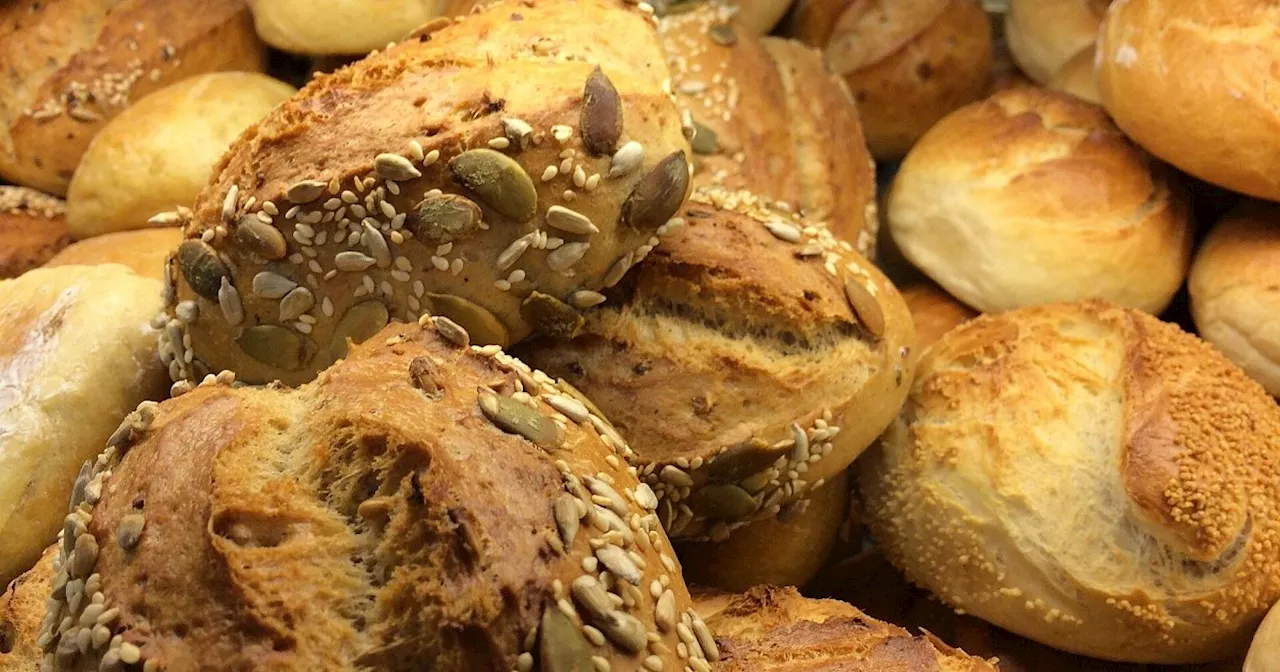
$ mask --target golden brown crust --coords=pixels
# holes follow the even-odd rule
[[[349,358],[295,392],[276,387],[231,389],[228,371],[161,405],[144,405],[128,417],[102,456],[78,480],[51,607],[82,625],[88,597],[112,614],[87,631],[112,643],[82,654],[75,649],[80,625],[43,641],[61,669],[95,670],[117,658],[175,669],[421,669],[424,659],[443,672],[503,672],[514,669],[590,670],[597,655],[621,672],[715,660],[716,652],[699,648],[693,634],[706,629],[695,614],[670,547],[653,513],[658,501],[626,468],[630,452],[612,427],[548,378],[493,348],[466,345],[466,333],[444,318],[423,318],[421,326],[393,325],[353,351]]]
[[[72,240],[66,224],[65,204],[60,200],[29,188],[0,185],[0,279],[17,277],[28,270],[40,266],[69,244]]]
[[[1047,85],[1072,57],[1093,45],[1110,0],[1010,0],[1004,23],[1006,39],[1013,57],[1022,71],[1039,84]]]
[[[227,70],[262,70],[266,53],[253,31],[251,18],[244,0],[18,0],[0,5],[0,53],[5,53],[7,94],[0,101],[0,176],[57,195],[64,194],[78,162],[94,135],[115,115],[145,94],[194,74]]]
[[[667,73],[650,19],[621,0],[590,0],[576,4],[506,0],[447,25],[443,21],[413,38],[311,83],[234,143],[200,198],[171,272],[178,283],[174,301],[195,303],[201,316],[189,329],[193,360],[175,366],[174,377],[197,378],[207,371],[231,369],[247,381],[305,382],[344,353],[346,338],[364,339],[389,320],[409,320],[428,311],[448,316],[469,328],[479,342],[506,345],[532,332],[571,333],[579,311],[598,302],[600,291],[656,246],[687,192],[689,148],[672,98],[661,89]]]
[[[925,281],[903,287],[900,292],[912,315],[919,348],[927,348],[956,326],[978,315],[976,311],[952,297],[934,283]]]
[[[34,672],[39,669],[42,653],[37,643],[49,593],[52,578],[55,573],[53,566],[59,550],[55,545],[48,547],[33,567],[8,584],[7,588],[0,596],[0,672]]]
[[[170,252],[182,239],[182,231],[174,226],[112,233],[76,242],[65,248],[46,263],[46,267],[81,265],[121,264],[127,267],[140,276],[163,280],[165,263]]]
[[[1068,60],[1048,82],[1047,87],[1051,89],[1067,93],[1090,103],[1101,105],[1102,101],[1094,71],[1094,65],[1096,58],[1095,47],[1090,45]]]
[[[925,354],[908,405],[876,450],[861,463],[860,481],[872,532],[892,562],[953,606],[1056,648],[1106,659],[1156,663],[1185,663],[1215,660],[1241,651],[1260,616],[1280,595],[1280,560],[1268,551],[1280,538],[1280,466],[1277,462],[1280,410],[1265,392],[1206,343],[1138,311],[1095,301],[1028,308],[973,320],[948,333]]]

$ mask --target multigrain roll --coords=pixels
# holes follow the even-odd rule
[[[786,33],[823,50],[829,69],[845,79],[855,98],[871,154],[881,160],[899,160],[932,125],[952,111],[985,95],[992,64],[992,36],[986,13],[979,0],[914,0],[910,2],[872,3],[849,0],[799,0],[787,23]]]
[[[1242,672],[1275,672],[1280,671],[1280,605],[1272,608],[1256,633]]]
[[[164,371],[155,353],[158,333],[148,324],[160,307],[160,282],[137,276],[118,266],[33,269],[19,278],[0,282],[0,380],[4,380],[0,417],[0,569],[0,585],[6,584],[31,566],[58,532],[80,463],[96,454],[125,414],[143,400],[160,398],[167,389]]]
[[[953,607],[1055,648],[1110,660],[1171,664],[1213,661],[1243,651],[1263,615],[1280,596],[1280,557],[1272,551],[1280,540],[1280,408],[1257,384],[1206,343],[1142,312],[1096,301],[1035,307],[975,319],[950,332],[924,354],[907,406],[874,449],[858,464],[869,529],[892,562]]]
[[[65,248],[46,263],[46,267],[81,265],[121,264],[136,274],[163,281],[168,254],[182,241],[182,231],[175,227],[164,227],[111,233],[76,242]]]
[[[215,165],[240,133],[265,116],[272,108],[296,92],[291,86],[259,73],[223,72],[194,76],[143,97],[104,126],[88,146],[70,184],[67,199],[67,224],[77,239],[148,226],[148,220],[159,213],[191,205],[207,182]]]
[[[1270,200],[1280,200],[1280,172],[1277,168],[1280,152],[1280,136],[1275,130],[1280,121],[1280,102],[1272,94],[1269,77],[1258,76],[1280,68],[1280,40],[1275,39],[1276,5],[1262,0],[1204,3],[1170,0],[1133,0],[1115,3],[1108,12],[1098,41],[1097,76],[1102,100],[1119,127],[1147,150],[1194,176],[1235,191]]]
[[[1022,71],[1039,84],[1045,85],[1075,56],[1095,43],[1102,20],[1111,0],[1010,0],[1004,22],[1005,36],[1013,57]]]
[[[539,339],[520,351],[533,364],[581,389],[633,441],[640,475],[663,501],[659,511],[668,534],[682,541],[719,541],[749,522],[796,514],[815,490],[844,471],[896,415],[909,385],[915,360],[915,341],[909,313],[893,286],[876,268],[827,231],[750,194],[699,189],[681,214],[688,224],[634,271],[603,306],[589,313],[579,336],[571,340]]]
[[[912,315],[918,346],[923,349],[928,347],[938,340],[946,333],[960,324],[979,315],[973,309],[952,297],[934,283],[925,281],[901,287],[900,293]]]
[[[734,25],[732,10],[721,3],[706,3],[695,9],[663,17],[659,27],[678,100],[690,111],[696,131],[692,142],[695,186],[717,186],[730,190],[747,190],[791,205],[807,218],[826,222],[836,234],[856,244],[861,255],[872,256],[877,228],[874,163],[866,150],[857,111],[843,81],[826,71],[820,53],[792,40],[776,38],[759,39]]]
[[[1253,203],[1237,209],[1229,214],[1212,229],[1198,252],[1189,277],[1189,287],[1192,311],[1198,332],[1274,396],[1280,396],[1280,290],[1280,212],[1276,206]]]
[[[741,594],[703,593],[695,595],[696,608],[716,636],[722,659],[717,669],[727,672],[818,672],[824,670],[890,670],[906,672],[998,672],[994,663],[970,656],[943,643],[929,634],[914,636],[898,626],[875,620],[844,602],[804,598],[793,588],[760,586]]]
[[[615,283],[679,223],[672,221],[688,192],[690,150],[672,97],[662,91],[666,70],[651,19],[622,0],[527,4],[506,0],[358,62],[316,80],[236,141],[201,195],[170,268],[170,308],[196,315],[188,324],[174,319],[164,348],[172,355],[174,378],[195,378],[228,368],[247,381],[301,383],[344,355],[348,338],[359,342],[393,320],[407,321],[427,312],[445,315],[467,328],[477,343],[506,345],[536,332],[572,335],[583,310],[601,302],[600,290]]]
[[[265,50],[255,35],[245,0],[124,0],[113,2],[86,0],[16,0],[0,4],[0,54],[6,68],[7,94],[0,98],[0,177],[56,195],[64,195],[77,164],[92,138],[111,118],[148,93],[195,74],[228,70],[261,70],[265,64]]]
[[[718,657],[713,639],[692,606],[676,560],[654,512],[657,500],[626,468],[630,451],[611,426],[564,387],[492,347],[469,346],[467,331],[444,317],[423,318],[419,325],[393,325],[299,390],[234,387],[227,371],[161,405],[142,405],[127,418],[106,450],[77,480],[40,643],[53,670],[109,669],[118,662],[157,669],[420,670],[425,660],[438,672],[505,672],[512,669],[641,671],[705,665]]]
[[[262,40],[274,47],[289,52],[321,56],[330,55],[363,55],[406,37],[419,27],[443,15],[448,11],[451,0],[328,0],[320,11],[313,2],[302,0],[247,0],[252,8],[255,28]]]
[[[1093,104],[1102,105],[1102,99],[1099,91],[1095,74],[1096,47],[1091,45],[1078,53],[1066,62],[1047,83],[1047,88],[1069,94]]]
[[[1192,235],[1185,195],[1170,173],[1126,139],[1100,109],[1066,95],[1042,89],[1023,88],[1004,91],[955,112],[932,129],[906,158],[894,180],[887,210],[890,233],[906,258],[955,297],[982,312],[996,312],[1034,304],[1098,297],[1157,314],[1165,308],[1181,284],[1189,259]]]
[[[13,278],[44,263],[72,241],[66,225],[65,204],[60,200],[37,191],[23,187],[0,185],[0,278]]]

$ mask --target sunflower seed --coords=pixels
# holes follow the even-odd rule
[[[533,132],[533,128],[526,122],[520,119],[514,118],[506,118],[502,120],[505,136],[512,142],[517,144],[521,150],[528,148]]]
[[[117,532],[117,541],[119,545],[123,550],[130,551],[136,547],[139,541],[145,525],[145,517],[141,514],[128,514],[121,518]]]
[[[536,231],[520,237],[507,246],[498,256],[496,263],[497,267],[501,270],[505,270],[514,264],[532,245],[537,236]]]
[[[589,76],[584,87],[583,106],[580,123],[584,144],[588,151],[597,155],[610,155],[615,151],[623,130],[622,102],[614,85],[598,65]]]
[[[246,329],[236,341],[245,354],[266,365],[289,371],[299,370],[310,357],[312,350],[309,339],[282,327],[274,325],[260,325]]]
[[[631,174],[642,165],[644,157],[644,149],[642,144],[636,141],[628,141],[613,155],[608,175],[611,179]]]
[[[793,243],[798,243],[801,239],[801,231],[795,226],[789,223],[777,220],[771,220],[764,223],[765,228],[775,237],[783,241]]]
[[[613,287],[623,278],[630,269],[633,264],[634,256],[634,252],[628,252],[613,265],[605,276],[602,281],[605,287]]]
[[[584,575],[574,580],[570,587],[571,594],[579,608],[587,614],[593,622],[607,618],[613,609],[613,603],[609,596],[609,592],[604,588],[594,576]]]
[[[564,440],[564,432],[554,421],[522,403],[486,390],[481,390],[479,401],[480,408],[486,417],[504,431],[522,436],[541,448],[548,449],[560,448]]]
[[[619,547],[613,544],[605,544],[595,551],[596,558],[613,574],[634,585],[639,585],[642,578],[642,573],[633,560]]]
[[[453,344],[459,347],[465,348],[469,346],[470,342],[470,337],[468,332],[459,325],[446,317],[440,316],[433,316],[431,320],[434,326],[441,337]]]
[[[310,310],[314,306],[315,302],[312,292],[304,287],[298,287],[287,293],[280,303],[280,321],[285,322],[292,321]]]
[[[227,222],[234,221],[237,205],[239,191],[238,186],[233,184],[229,189],[222,204],[221,215],[223,220]]]
[[[698,643],[707,659],[712,662],[717,662],[719,659],[719,651],[712,634],[703,621],[696,613],[690,612],[692,619],[692,628]]]
[[[684,487],[688,487],[693,485],[693,480],[686,472],[675,466],[670,464],[662,467],[659,473],[659,477],[662,482],[672,485]]]
[[[416,168],[410,160],[397,154],[389,153],[383,153],[376,156],[374,167],[379,176],[387,180],[403,181],[420,177],[422,173]]]
[[[75,540],[74,551],[70,561],[70,576],[77,578],[86,578],[91,574],[98,557],[99,547],[96,538],[91,534],[86,532],[79,535]]]
[[[628,653],[634,654],[643,650],[646,644],[646,629],[643,623],[632,615],[616,610],[597,623],[597,627],[619,648]]]
[[[563,245],[551,252],[547,257],[547,264],[553,271],[566,271],[583,258],[590,246],[589,242],[570,242]]]
[[[473,149],[459,155],[450,161],[449,165],[456,179],[479,196],[484,203],[499,213],[522,222],[532,219],[537,214],[537,193],[532,180],[525,170],[514,159],[492,149]]]
[[[324,193],[327,183],[319,180],[304,180],[293,184],[286,192],[286,197],[291,203],[298,204],[306,204],[315,201]]]
[[[587,217],[571,209],[559,205],[555,205],[548,209],[546,217],[547,225],[560,230],[575,234],[583,235],[599,233],[599,228]]]
[[[464,197],[452,194],[435,194],[424,197],[413,209],[413,217],[408,220],[407,227],[414,235],[439,244],[465,239],[478,229],[482,218],[482,212],[474,202]]]
[[[362,223],[362,231],[361,242],[369,249],[372,256],[379,268],[387,268],[391,266],[392,256],[390,249],[382,233],[367,220]]]
[[[221,280],[218,296],[218,303],[225,320],[229,326],[238,326],[244,319],[243,306],[238,291],[232,286],[228,277],[224,276]]]
[[[573,542],[580,525],[580,518],[577,503],[577,499],[568,493],[564,493],[557,497],[553,504],[553,513],[561,539],[566,547],[570,546]]]
[[[652,511],[658,508],[659,502],[656,495],[648,484],[641,482],[635,489],[635,497],[636,503],[644,509]]]
[[[592,494],[602,497],[608,502],[607,506],[620,516],[626,516],[629,512],[629,507],[627,501],[611,486],[607,483],[599,479],[588,477],[587,482],[588,488]]]
[[[539,668],[540,672],[591,672],[593,668],[591,660],[592,652],[591,646],[573,620],[554,605],[544,609],[540,627]]]
[[[846,296],[857,318],[875,338],[881,338],[884,334],[885,325],[883,312],[879,303],[866,286],[854,279],[845,282],[845,290]]]
[[[283,258],[287,252],[287,242],[283,234],[273,226],[263,223],[255,217],[247,216],[241,219],[233,235],[234,240],[241,246],[249,251],[269,260],[277,260]]]
[[[209,300],[217,300],[222,278],[227,277],[229,272],[225,264],[220,260],[212,247],[200,240],[186,240],[179,246],[177,254],[179,267],[185,280],[194,292]]]
[[[689,184],[688,162],[683,150],[679,150],[667,156],[637,183],[622,207],[622,222],[638,229],[655,229],[670,219],[684,202]]]
[[[429,293],[425,295],[427,309],[432,314],[447,317],[465,330],[469,335],[470,341],[479,345],[497,345],[505,348],[509,343],[508,333],[505,327],[492,312],[466,299],[451,295]]]
[[[585,405],[573,398],[561,395],[551,394],[544,397],[548,404],[574,421],[579,423],[587,421],[591,414]]]
[[[264,298],[273,300],[282,298],[298,285],[293,281],[281,275],[268,271],[262,271],[255,275],[252,282],[254,293]]]
[[[375,259],[359,252],[351,251],[344,251],[335,255],[335,265],[339,270],[349,272],[361,272],[371,267],[376,263]]]

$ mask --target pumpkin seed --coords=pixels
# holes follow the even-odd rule
[[[375,169],[379,176],[387,180],[400,181],[421,177],[421,173],[410,160],[397,154],[389,153],[382,153],[375,157]]]
[[[553,296],[534,291],[521,305],[521,314],[532,326],[535,333],[555,338],[569,339],[575,336],[584,323],[582,316],[574,309]]]
[[[597,623],[597,627],[619,648],[631,654],[640,652],[646,646],[646,629],[643,623],[629,614],[615,610],[606,618]]]
[[[592,659],[592,648],[575,622],[552,603],[544,611],[540,624],[539,668],[540,672],[596,672]]]
[[[420,390],[429,398],[436,399],[443,397],[443,391],[437,380],[439,373],[438,368],[430,358],[422,356],[412,358],[408,369],[411,385]]]
[[[611,155],[615,151],[623,130],[622,106],[620,97],[612,82],[598,65],[586,80],[580,124],[584,144],[589,152],[596,155]]]
[[[736,44],[738,39],[737,33],[732,24],[726,23],[718,23],[711,26],[708,32],[709,37],[717,44],[723,46],[730,47]]]
[[[262,271],[255,275],[252,282],[254,293],[266,299],[280,299],[298,286],[296,282],[278,274],[268,271]]]
[[[557,497],[553,504],[553,513],[561,539],[566,547],[571,546],[580,526],[580,518],[576,498],[568,493],[564,493]]]
[[[140,540],[141,535],[145,526],[145,517],[141,514],[128,514],[121,518],[117,532],[117,541],[120,547],[124,550],[129,551],[135,548]]]
[[[884,317],[881,307],[867,287],[853,278],[845,282],[845,290],[846,296],[857,318],[875,338],[883,337],[885,326]]]
[[[222,278],[230,275],[227,267],[219,258],[212,247],[200,240],[186,240],[178,248],[178,259],[179,267],[185,280],[195,293],[211,301],[217,300]]]
[[[743,519],[756,511],[757,503],[747,491],[735,485],[709,484],[697,490],[690,498],[689,505],[694,511],[709,519],[716,520],[735,521]]]
[[[285,322],[294,320],[310,310],[315,304],[314,296],[311,291],[304,287],[297,287],[288,293],[280,302],[280,321]]]
[[[260,325],[246,329],[236,341],[245,354],[266,365],[288,371],[299,370],[305,362],[309,360],[313,350],[310,340],[288,329],[274,325]]]
[[[244,216],[240,221],[233,235],[234,240],[241,246],[253,253],[268,260],[277,260],[283,258],[287,252],[287,242],[283,234],[273,226],[263,223],[255,216]]]
[[[777,514],[777,518],[780,522],[787,523],[793,522],[799,518],[807,510],[810,500],[805,499],[790,502],[782,506]]]
[[[482,216],[479,206],[467,198],[453,194],[434,194],[426,197],[415,206],[413,211],[414,215],[410,220],[407,227],[417,236],[438,244],[451,242],[469,237],[478,229]]]
[[[571,585],[570,590],[575,602],[594,622],[607,618],[613,610],[613,605],[608,592],[593,575],[583,575],[574,580]]]
[[[707,155],[712,155],[718,153],[719,149],[718,136],[712,129],[696,121],[694,122],[695,134],[691,142],[692,149],[696,154]]]
[[[564,431],[552,420],[526,405],[507,397],[500,396],[490,390],[481,389],[479,404],[482,411],[487,418],[501,429],[509,433],[521,436],[543,449],[557,449],[564,443]]]
[[[671,218],[684,202],[689,184],[689,166],[684,150],[677,150],[666,157],[638,182],[622,207],[622,222],[638,229],[655,229]]]
[[[439,315],[449,318],[468,332],[471,342],[480,345],[498,345],[505,348],[509,343],[509,336],[506,328],[492,312],[466,299],[452,295],[427,293],[424,298],[429,312],[434,315]]]
[[[752,438],[728,449],[716,457],[707,467],[709,481],[720,483],[734,483],[768,468],[786,450],[774,450],[764,439]]]
[[[286,192],[286,198],[291,202],[297,204],[305,204],[314,201],[321,196],[327,186],[326,182],[318,180],[303,180],[292,185]]]
[[[351,306],[335,326],[330,348],[337,353],[331,362],[346,356],[348,339],[355,344],[362,343],[386,326],[390,320],[389,312],[384,304],[374,299]]]
[[[456,179],[466,187],[477,194],[486,205],[503,215],[523,222],[531,219],[537,214],[537,193],[532,180],[526,171],[515,160],[504,154],[490,149],[473,149],[459,155],[450,161],[449,165]]]

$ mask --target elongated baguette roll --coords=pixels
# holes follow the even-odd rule
[[[537,333],[571,334],[581,319],[578,312],[601,301],[600,290],[617,282],[629,267],[652,250],[685,199],[689,182],[688,145],[673,99],[661,87],[667,76],[652,19],[621,0],[526,3],[506,0],[409,40],[329,75],[318,78],[236,141],[198,201],[169,271],[176,287],[168,303],[197,315],[190,323],[173,319],[165,349],[175,378],[197,378],[210,371],[232,369],[246,381],[303,383],[345,354],[347,339],[361,341],[392,320],[410,320],[426,312],[448,316],[467,328],[478,343],[504,345]]]
[[[41,265],[70,243],[72,239],[67,227],[65,202],[29,188],[0,185],[0,278],[12,278]]]

